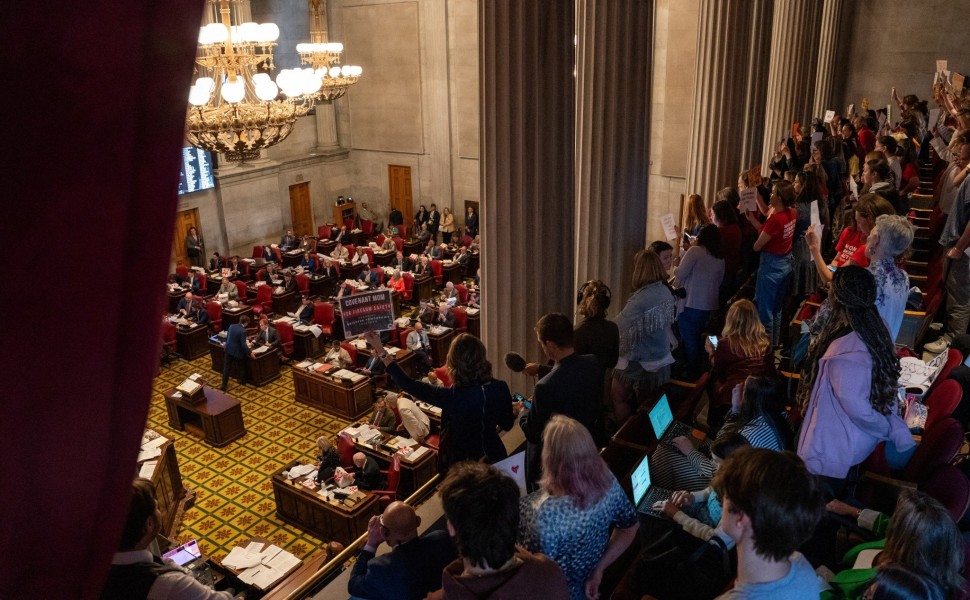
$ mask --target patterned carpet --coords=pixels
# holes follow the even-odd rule
[[[178,384],[195,371],[217,386],[220,376],[211,370],[211,359],[207,355],[194,361],[176,360],[163,368],[154,382],[153,396],[147,426],[174,440],[184,484],[197,493],[194,506],[187,510],[177,537],[180,543],[197,538],[204,553],[221,559],[239,542],[255,536],[264,536],[302,560],[321,546],[322,541],[276,518],[270,475],[291,460],[298,459],[308,462],[316,457],[315,439],[323,432],[332,437],[348,424],[313,408],[295,402],[290,366],[282,366],[280,379],[259,388],[231,381],[228,393],[241,401],[247,435],[221,448],[213,448],[198,438],[170,428],[162,393]]]

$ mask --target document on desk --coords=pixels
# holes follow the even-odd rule
[[[274,565],[270,563],[282,552],[282,548],[274,544],[272,544],[260,551],[261,559],[262,564],[273,567]]]
[[[160,435],[152,439],[144,442],[141,447],[141,450],[149,450],[153,448],[158,448],[169,440],[165,437]]]
[[[241,547],[237,546],[222,560],[222,564],[226,566],[238,570],[254,568],[261,564],[261,557],[259,553],[248,548]]]
[[[384,349],[392,356],[394,356],[401,351],[401,349],[393,346],[388,346]]]
[[[276,548],[277,552],[273,556],[266,564],[274,569],[279,571],[281,574],[285,574],[289,570],[300,563],[300,559],[289,552],[274,546],[270,548]]]
[[[405,458],[410,461],[414,461],[418,459],[430,450],[424,446],[420,446],[414,450]]]
[[[253,350],[254,355],[255,354],[259,354],[264,353],[270,349],[270,346],[259,346]]]
[[[136,462],[141,462],[156,458],[161,455],[161,451],[159,447],[152,447],[154,448],[144,449],[139,452]]]
[[[322,328],[318,325],[314,324],[309,327],[309,331],[317,338],[319,338],[322,333]]]
[[[301,362],[296,364],[294,368],[301,369],[306,369],[310,367],[314,364],[313,361],[303,361]]]
[[[151,479],[154,474],[158,461],[150,460],[143,463],[139,471],[139,477],[147,479]]]

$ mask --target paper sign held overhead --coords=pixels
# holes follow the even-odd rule
[[[393,329],[394,325],[393,307],[390,290],[379,290],[372,292],[347,295],[340,298],[339,302],[345,337],[350,338],[364,333],[369,330],[382,331]]]
[[[964,88],[965,80],[965,76],[959,73],[953,72],[951,80],[953,91],[958,94],[962,93]]]
[[[831,123],[833,119],[835,114],[835,110],[826,110],[823,121],[826,125],[827,124]]]
[[[748,187],[740,193],[740,198],[739,209],[743,212],[757,212],[759,209],[757,201],[758,190],[753,187]]]
[[[661,216],[661,223],[665,236],[667,240],[672,240],[678,237],[675,220],[673,214],[668,213]]]
[[[858,200],[859,196],[858,195],[858,187],[856,181],[852,176],[848,178],[850,193],[854,199]]]
[[[751,187],[759,187],[762,183],[763,180],[761,170],[761,163],[750,168],[748,174],[749,179],[748,184]]]
[[[948,69],[948,59],[937,59],[936,62],[936,73],[942,73]]]
[[[810,209],[810,222],[817,238],[821,240],[822,226],[820,219],[818,201],[816,200],[811,202]]]

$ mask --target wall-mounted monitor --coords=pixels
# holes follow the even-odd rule
[[[182,152],[182,160],[179,181],[178,195],[214,188],[215,182],[213,170],[214,166],[212,155],[208,152],[196,147],[183,147]]]

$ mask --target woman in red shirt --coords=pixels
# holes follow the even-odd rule
[[[830,264],[826,264],[821,254],[819,241],[810,227],[806,232],[805,237],[821,281],[826,284],[831,282],[835,269],[852,264],[868,268],[869,262],[865,250],[867,238],[878,216],[896,214],[891,204],[879,195],[872,193],[862,196],[856,204],[854,214],[854,225],[843,230],[836,245],[836,255]]]
[[[762,226],[750,213],[745,216],[753,227],[759,231],[759,236],[752,247],[761,254],[756,283],[756,301],[760,318],[773,345],[777,347],[780,343],[781,325],[781,312],[792,274],[792,259],[791,254],[794,231],[796,223],[796,212],[792,207],[795,197],[795,193],[792,184],[786,181],[779,181],[774,184],[770,198],[768,218]]]

